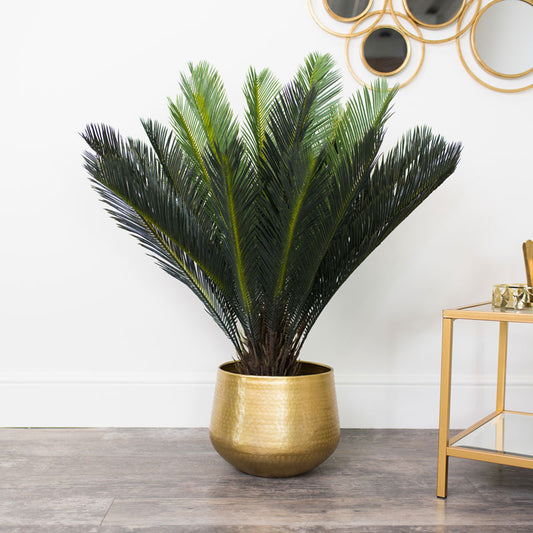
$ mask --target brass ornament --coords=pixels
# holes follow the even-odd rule
[[[336,449],[340,436],[333,372],[330,367],[302,361],[303,375],[285,377],[253,376],[236,373],[236,363],[229,362],[219,366],[210,429],[210,439],[217,452],[227,461],[241,471],[261,477],[286,477],[298,475],[308,471],[319,465]]]
[[[509,309],[516,309],[518,310],[531,307],[533,303],[533,288],[524,284],[502,284],[494,286],[492,296],[492,305],[495,307],[499,307]]]
[[[402,5],[405,13],[394,7],[393,0],[383,0],[383,5],[381,9],[370,12],[369,9],[373,2],[369,1],[364,11],[352,18],[345,18],[332,14],[326,0],[322,0],[328,14],[338,21],[347,23],[355,21],[348,32],[339,32],[331,29],[318,18],[313,6],[313,0],[307,0],[309,9],[314,20],[320,27],[331,35],[345,39],[345,58],[348,69],[356,81],[362,85],[369,86],[354,69],[350,61],[349,46],[352,39],[363,37],[363,44],[361,48],[361,60],[366,69],[374,75],[391,76],[404,70],[411,56],[411,45],[409,38],[422,45],[421,60],[414,73],[406,80],[399,83],[399,88],[404,87],[414,79],[420,70],[425,54],[425,45],[442,44],[455,41],[460,61],[467,72],[474,80],[489,89],[503,93],[514,93],[523,91],[533,88],[533,83],[529,83],[524,80],[525,84],[520,87],[500,87],[496,84],[489,83],[481,78],[466,61],[461,45],[461,38],[470,31],[469,39],[472,53],[477,64],[490,76],[509,79],[522,79],[526,76],[533,73],[533,66],[525,71],[515,74],[504,74],[489,67],[482,59],[476,47],[475,38],[475,33],[482,15],[493,5],[504,0],[492,0],[482,8],[482,4],[488,0],[463,0],[461,6],[451,18],[443,23],[437,24],[430,24],[419,19],[409,10],[408,0],[402,0]],[[400,68],[392,72],[381,72],[371,67],[363,54],[364,43],[370,34],[381,25],[392,28],[403,36],[408,44],[408,56]],[[420,30],[423,29],[432,32],[441,30],[452,25],[457,20],[457,25],[454,35],[442,38],[430,38]],[[364,29],[357,29],[374,16],[374,22]],[[392,18],[393,24],[382,23],[384,17]],[[402,20],[413,26],[414,31],[409,31]],[[525,3],[533,7],[533,0],[519,0]]]

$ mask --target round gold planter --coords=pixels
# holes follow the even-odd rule
[[[236,373],[235,363],[231,362],[219,366],[210,430],[210,438],[217,452],[227,461],[241,471],[254,475],[266,477],[288,477],[304,473],[319,465],[336,449],[340,435],[333,372],[329,366],[302,362],[302,375],[286,377],[249,376]]]

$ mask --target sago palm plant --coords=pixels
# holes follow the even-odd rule
[[[461,146],[450,144],[424,127],[408,132],[386,156],[379,153],[395,90],[380,81],[352,96],[344,106],[340,104],[341,79],[329,55],[310,54],[291,82],[282,87],[269,70],[249,70],[244,87],[246,110],[241,128],[231,109],[219,74],[205,62],[189,66],[189,71],[181,76],[181,95],[169,102],[171,129],[151,120],[142,121],[149,143],[124,137],[106,125],[89,125],[82,135],[92,150],[83,156],[92,181],[119,225],[137,237],[162,268],[191,289],[233,344],[241,372],[256,375],[297,375],[298,357],[307,335],[329,300],[357,267],[386,236],[456,169]]]

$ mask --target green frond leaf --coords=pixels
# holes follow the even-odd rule
[[[300,89],[314,95],[313,102],[308,112],[310,124],[308,142],[316,156],[322,149],[324,141],[330,136],[336,124],[339,111],[341,87],[340,74],[331,55],[327,54],[323,55],[316,53],[311,53],[306,59],[303,66],[297,72],[294,82]]]
[[[362,140],[369,130],[381,131],[392,114],[391,105],[398,90],[397,86],[389,89],[387,82],[384,78],[378,78],[370,88],[364,87],[349,98],[333,132],[334,138],[334,145],[338,151],[351,149],[356,143]]]
[[[148,119],[141,122],[163,172],[169,181],[173,183],[178,197],[186,205],[188,210],[194,213],[198,220],[204,220],[206,225],[210,225],[213,231],[220,233],[217,227],[218,218],[213,202],[211,189],[198,173],[191,171],[194,167],[183,151],[181,145],[175,137],[174,133],[159,123]],[[208,228],[204,227],[204,231],[208,231]]]
[[[175,245],[199,265],[206,274],[219,286],[227,289],[227,259],[213,248],[210,230],[197,219],[178,196],[173,182],[167,178],[155,154],[139,141],[126,140],[108,126],[89,125],[83,134],[84,138],[94,151],[85,155],[86,168],[91,176],[127,203],[148,222],[171,239]],[[187,166],[182,172],[187,172]]]
[[[109,206],[107,210],[117,222],[119,226],[138,239],[140,244],[165,272],[186,285],[200,300],[209,314],[223,331],[233,344],[239,353],[243,350],[242,343],[238,329],[238,322],[235,314],[219,287],[185,254],[164,234],[146,220],[134,209],[110,189],[96,179],[92,179],[93,187],[99,194],[104,202]]]
[[[254,232],[256,224],[256,196],[258,192],[257,181],[251,173],[251,164],[245,156],[245,148],[237,138],[232,145],[226,147],[224,152],[216,150],[207,158],[207,169],[212,187],[214,201],[220,214],[224,231],[224,237],[222,245],[226,256],[230,258],[230,271],[233,277],[235,294],[240,306],[239,316],[245,331],[249,332],[257,328],[257,301],[255,297],[256,287],[253,282],[256,266]]]
[[[269,113],[274,100],[281,90],[281,86],[279,82],[268,68],[263,70],[258,74],[252,67],[248,72],[243,90],[246,100],[247,105],[243,130],[243,137],[252,160],[257,163],[262,156],[263,146],[267,129]]]
[[[416,128],[402,137],[396,146],[373,169],[370,177],[358,191],[324,256],[306,304],[305,336],[331,298],[349,276],[374,249],[419,205],[454,172],[460,157],[461,145],[454,143],[446,143],[442,137],[433,135],[428,128]]]

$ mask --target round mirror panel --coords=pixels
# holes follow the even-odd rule
[[[323,0],[325,8],[329,13],[331,15],[338,20],[347,22],[350,21],[354,21],[361,17],[370,9],[373,0]]]
[[[418,24],[428,27],[439,27],[448,25],[457,19],[465,3],[465,0],[403,0],[407,14]]]
[[[480,14],[472,29],[472,47],[477,60],[485,69],[494,74],[504,77],[518,77],[527,73],[533,69],[533,3],[522,0],[498,0],[487,6]]]
[[[394,28],[385,26],[379,26],[368,34],[363,41],[361,52],[363,62],[368,69],[375,74],[383,76],[388,76],[397,73],[407,64],[410,53],[410,46],[404,35]]]

